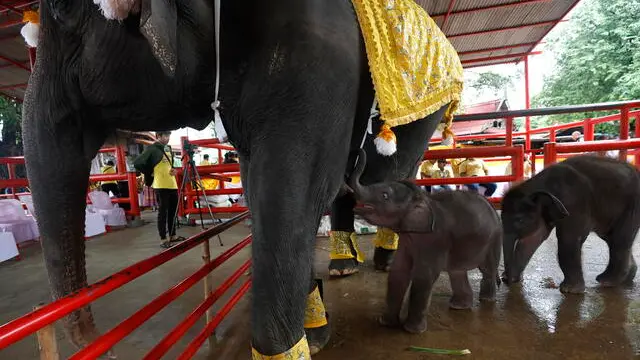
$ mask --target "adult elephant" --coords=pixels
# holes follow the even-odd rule
[[[329,332],[327,321],[305,325],[305,304],[324,310],[313,281],[314,242],[319,220],[335,197],[355,159],[349,152],[360,147],[366,128],[374,93],[357,19],[350,2],[338,0],[320,2],[291,0],[237,2],[223,0],[220,60],[221,110],[228,136],[240,154],[242,182],[253,218],[252,344],[255,358],[266,358],[295,349],[308,354],[306,333],[313,353],[327,343]],[[185,126],[201,129],[209,124],[216,76],[212,4],[210,0],[139,0],[42,0],[40,10],[41,33],[35,66],[26,95],[23,125],[27,170],[42,237],[45,262],[54,299],[63,297],[87,285],[83,233],[85,198],[90,162],[109,135],[117,129],[140,130],[167,130]],[[427,119],[397,128],[398,154],[385,158],[376,155],[368,138],[364,146],[373,162],[362,181],[411,176],[428,140],[444,113],[444,107]],[[89,306],[65,318],[65,327],[75,345],[84,346],[98,335]],[[352,217],[352,200],[341,199],[336,208]],[[374,121],[374,133],[380,122]]]

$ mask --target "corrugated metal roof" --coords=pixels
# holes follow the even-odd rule
[[[460,55],[464,67],[474,67],[521,61],[526,53],[531,53],[535,47],[546,35],[580,0],[415,0],[418,4],[424,7],[448,37]],[[0,94],[22,99],[24,95],[24,84],[28,82],[29,72],[23,68],[29,66],[29,56],[24,42],[20,34],[22,11],[26,9],[37,8],[38,1],[28,0],[0,0]]]

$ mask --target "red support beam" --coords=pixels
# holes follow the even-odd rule
[[[526,43],[522,43],[516,44],[497,47],[492,48],[472,50],[468,51],[458,52],[458,55],[461,56],[488,52],[499,51],[528,46],[535,46],[540,45],[536,42],[530,42]]]
[[[462,65],[463,64],[479,62],[484,62],[488,61],[508,59],[512,58],[516,58],[519,60],[524,57],[526,57],[532,55],[538,55],[542,53],[543,52],[537,51],[535,52],[517,53],[513,54],[503,55],[490,57],[480,58],[475,59],[461,60]]]
[[[0,9],[0,14],[2,14],[9,11],[16,11],[20,14],[22,14],[24,10],[20,9],[22,8],[36,4],[40,3],[39,2],[38,0],[35,1],[31,0],[30,1],[16,2],[13,3],[9,5],[4,5],[0,4],[0,8],[4,8],[5,9]]]
[[[18,84],[8,85],[0,86],[0,90],[6,90],[18,88],[23,88],[27,86],[27,83],[20,83],[22,84]]]
[[[570,6],[568,10],[564,13],[562,17],[556,21],[554,25],[543,34],[541,38],[540,36],[540,40],[536,46],[540,44],[542,40],[543,39],[548,35],[550,31],[554,29],[559,23],[564,21],[566,20],[563,20],[575,7],[581,1],[575,1],[575,3]]]
[[[478,31],[451,35],[447,35],[447,38],[451,39],[452,38],[467,36],[472,36],[507,31],[522,29],[530,27],[534,27],[547,26],[551,25],[554,26],[559,22],[554,20],[552,21],[546,21],[520,25],[502,28],[485,30]]]
[[[456,0],[450,0],[447,12],[444,17],[442,24],[440,27],[442,32],[446,34],[446,25],[449,17],[451,13],[454,6],[455,6]]]
[[[472,64],[470,65],[462,64],[464,69],[468,69],[473,68],[490,66],[516,63],[521,59],[512,59],[512,60],[500,62],[493,63],[487,64]]]
[[[25,70],[30,71],[30,67],[13,59],[0,55],[0,60],[6,61],[12,64]]]
[[[451,12],[450,9],[445,13],[437,14],[430,16],[434,19],[440,17],[447,17],[453,15],[457,15],[478,12],[498,9],[512,7],[539,3],[544,2],[550,2],[553,0],[523,0],[514,2],[503,4],[492,5],[484,7],[468,9]]]

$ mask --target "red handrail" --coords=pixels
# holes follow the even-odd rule
[[[167,335],[145,356],[143,360],[159,359],[188,331],[207,310],[241,277],[243,273],[249,269],[252,260],[248,260],[237,270],[218,288],[213,292],[191,313]]]
[[[204,265],[197,271],[182,281],[166,291],[148,304],[86,347],[74,354],[70,359],[73,360],[84,360],[95,359],[106,352],[113,346],[170,303],[199,281],[229,258],[248,245],[251,241],[251,236],[248,237],[223,253],[215,259]]]
[[[149,258],[143,260],[74,293],[66,296],[10,322],[0,326],[0,350],[34,333],[41,328],[58,320],[70,313],[85,306],[95,300],[126,284],[196,246],[205,240],[222,232],[248,217],[250,213],[246,212],[234,217],[223,223],[189,238],[175,246]]]

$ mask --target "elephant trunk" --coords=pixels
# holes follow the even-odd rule
[[[517,239],[517,237],[513,234],[505,232],[503,240],[503,249],[504,267],[504,271],[502,275],[502,279],[504,283],[509,284],[518,282],[518,278],[514,278],[514,274],[513,267],[514,267],[513,260],[514,251]]]
[[[368,189],[360,183],[360,179],[364,171],[366,164],[366,152],[362,149],[360,149],[358,158],[355,169],[350,178],[350,187],[354,192],[357,200],[367,199]]]

